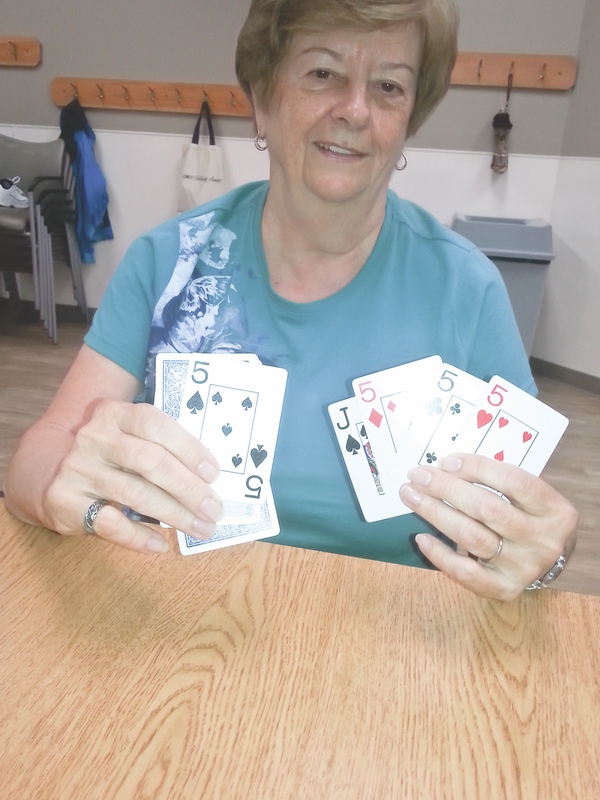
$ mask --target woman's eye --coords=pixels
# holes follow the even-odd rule
[[[402,93],[402,89],[396,84],[388,82],[382,82],[378,85],[382,91],[387,94]]]
[[[330,71],[323,69],[317,69],[313,71],[314,76],[320,80],[326,80],[331,77],[332,73]]]

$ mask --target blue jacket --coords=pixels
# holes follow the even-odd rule
[[[75,180],[76,216],[75,227],[82,263],[95,263],[94,242],[114,238],[108,213],[108,204],[109,200],[104,176],[96,161],[94,153],[95,135],[78,100],[76,98],[62,110],[60,117],[61,136],[65,141],[65,149],[70,157]]]

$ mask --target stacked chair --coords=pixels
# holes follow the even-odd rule
[[[0,207],[0,272],[3,273],[5,286],[13,302],[20,303],[16,273],[28,273],[32,275],[35,307],[52,342],[57,343],[57,332],[54,287],[54,258],[59,257],[70,266],[75,298],[87,322],[89,317],[77,240],[75,234],[75,185],[70,160],[64,149],[64,141],[59,138],[46,143],[28,142],[0,135],[0,177],[20,176],[19,187],[28,195],[29,207],[24,209]]]

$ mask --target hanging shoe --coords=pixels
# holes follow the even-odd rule
[[[0,179],[0,206],[19,208],[27,208],[29,204],[28,197],[16,185],[21,179],[17,176],[11,179],[3,178]]]

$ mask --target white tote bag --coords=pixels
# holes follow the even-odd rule
[[[187,211],[213,199],[224,192],[221,148],[216,145],[210,110],[208,102],[203,101],[194,131],[191,143],[184,146],[181,181],[181,188],[177,208],[179,212]],[[199,144],[201,122],[205,114],[209,135],[209,145]]]

